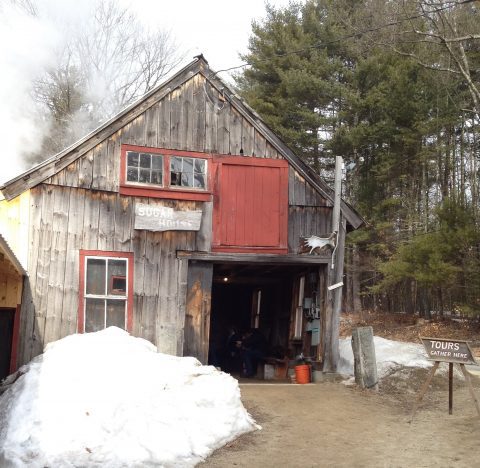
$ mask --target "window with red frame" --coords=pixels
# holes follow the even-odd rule
[[[139,147],[131,145],[122,145],[122,151],[120,185],[120,193],[127,195],[147,196],[171,198],[186,198],[202,200],[206,200],[209,195],[208,173],[210,156],[203,153],[199,153],[153,148]]]
[[[80,291],[79,332],[92,332],[101,330],[110,326],[114,326],[131,331],[131,317],[133,293],[132,289],[133,267],[133,254],[128,253],[81,251]]]

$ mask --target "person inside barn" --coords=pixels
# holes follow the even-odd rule
[[[241,370],[241,352],[242,334],[235,329],[237,328],[231,327],[227,338],[225,349],[225,357],[224,355],[225,363],[225,368],[228,373],[237,372]]]
[[[255,376],[258,362],[264,358],[266,354],[267,343],[264,335],[256,328],[249,329],[244,335],[241,344],[241,353],[243,364],[243,377],[251,378]]]

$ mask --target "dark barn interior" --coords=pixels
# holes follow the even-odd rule
[[[242,369],[241,360],[238,356],[231,357],[230,341],[233,332],[239,337],[250,328],[257,328],[267,340],[267,356],[283,358],[295,352],[295,345],[291,339],[291,321],[295,280],[300,276],[308,273],[310,269],[304,265],[277,265],[224,263],[214,265],[211,304],[209,354],[209,364],[217,366],[228,372],[240,373]]]

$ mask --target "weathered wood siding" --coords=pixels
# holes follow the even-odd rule
[[[148,339],[157,345],[160,351],[176,354],[182,354],[187,269],[185,261],[176,258],[176,250],[197,250],[197,233],[188,231],[147,232],[133,229],[135,205],[136,201],[157,206],[168,206],[180,210],[202,209],[202,202],[138,199],[113,193],[49,185],[41,185],[31,190],[31,228],[29,265],[33,266],[29,272],[29,283],[24,292],[22,304],[19,358],[21,364],[40,353],[46,343],[76,332],[78,312],[79,249],[109,251],[134,252],[134,317],[133,334]]]
[[[202,363],[207,364],[208,360],[210,325],[211,295],[213,268],[213,264],[206,262],[192,262],[189,266],[188,270],[187,289],[187,297],[185,315],[185,340],[184,355],[197,357]]]
[[[121,129],[89,151],[83,156],[46,181],[49,184],[117,192],[119,187],[120,165],[120,149],[122,144],[131,144],[152,147],[258,157],[282,158],[268,141],[225,99],[210,85],[202,75],[196,75],[189,80],[169,93]],[[324,198],[291,166],[289,172],[289,198],[288,249],[289,253],[299,253],[300,237],[314,235],[330,234],[331,203]]]
[[[331,233],[331,222],[333,206],[330,201],[328,201],[309,185],[307,181],[291,167],[289,169],[289,208],[288,231],[288,247],[289,253],[299,253],[301,246],[301,238],[313,235],[322,237],[327,236]]]
[[[132,121],[106,139],[101,141],[84,155],[53,176],[47,179],[44,183],[73,187],[110,191],[118,191],[120,171],[120,145],[124,144],[212,153],[274,158],[281,157],[271,144],[229,103],[209,84],[203,76],[198,74],[171,92],[147,109]]]

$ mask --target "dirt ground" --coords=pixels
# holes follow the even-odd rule
[[[242,398],[245,406],[261,426],[261,430],[246,434],[214,453],[198,468],[225,467],[340,467],[480,467],[479,445],[480,435],[480,421],[464,382],[455,380],[453,415],[448,414],[448,383],[445,375],[435,376],[434,381],[412,423],[408,423],[416,390],[426,376],[426,370],[416,370],[416,376],[405,375],[388,378],[389,382],[379,392],[365,391],[332,382],[304,385],[287,384],[281,385],[249,384],[241,385]],[[475,392],[479,395],[480,381],[474,379]]]
[[[244,383],[240,386],[244,405],[263,429],[242,436],[213,454],[198,468],[223,467],[283,467],[287,468],[330,467],[449,467],[480,467],[480,420],[463,377],[457,369],[454,373],[453,415],[448,415],[448,392],[447,365],[442,363],[413,420],[409,423],[414,402],[420,388],[427,376],[428,369],[399,369],[381,381],[379,391],[361,390],[354,386],[347,386],[340,382],[327,382],[305,385],[286,384]],[[478,324],[459,322],[427,322],[409,317],[366,315],[362,316],[342,316],[341,335],[346,337],[354,326],[373,325],[375,335],[402,341],[419,342],[419,336],[465,339],[471,341],[476,355],[480,357],[480,337]],[[475,393],[480,400],[480,378],[471,376]]]

